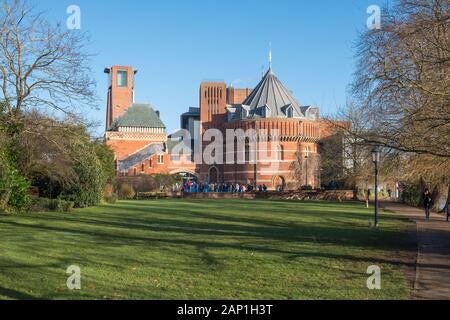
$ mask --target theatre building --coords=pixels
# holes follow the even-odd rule
[[[288,189],[295,189],[305,185],[318,186],[318,142],[327,135],[330,130],[329,125],[320,120],[319,108],[311,106],[302,106],[269,67],[267,72],[259,83],[253,90],[245,89],[227,88],[225,83],[210,82],[200,84],[200,127],[203,135],[208,129],[215,128],[221,130],[225,138],[227,130],[253,133],[246,136],[237,136],[235,142],[230,145],[224,145],[224,158],[231,153],[235,159],[232,164],[225,160],[221,163],[207,165],[201,163],[198,167],[200,181],[207,181],[248,183],[255,185],[265,184],[271,189],[279,188]]]
[[[254,89],[248,88],[243,89],[228,87],[225,82],[204,82],[200,84],[199,99],[199,108],[190,108],[188,112],[181,115],[181,128],[189,130],[192,140],[185,143],[193,148],[203,140],[209,129],[219,130],[224,137],[223,155],[216,156],[220,160],[214,163],[206,164],[201,154],[195,157],[193,153],[177,155],[170,154],[175,143],[168,138],[165,125],[160,118],[160,113],[147,104],[138,104],[134,102],[134,77],[137,72],[130,67],[115,66],[104,71],[109,74],[109,83],[105,140],[115,150],[118,175],[161,174],[188,174],[196,178],[199,182],[220,183],[240,183],[258,185],[265,184],[270,189],[295,189],[305,185],[316,187],[320,185],[318,173],[319,164],[318,147],[320,140],[330,135],[330,126],[320,119],[319,108],[312,106],[303,106],[296,99],[291,91],[285,87],[270,68]],[[227,130],[236,133],[231,144],[226,143]],[[208,150],[208,142],[200,143],[200,152]]]

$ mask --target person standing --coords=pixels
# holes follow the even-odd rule
[[[432,205],[432,201],[431,194],[428,188],[426,188],[423,194],[423,198],[424,208],[426,217],[426,221],[430,219],[430,213]]]
[[[371,193],[371,189],[369,188],[368,187],[366,194],[366,207],[369,208],[369,205]]]

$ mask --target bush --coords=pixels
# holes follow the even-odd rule
[[[50,211],[50,199],[37,197],[33,197],[31,198],[31,202],[30,211],[33,212],[43,212]]]
[[[110,204],[114,204],[116,203],[118,199],[118,195],[115,193],[113,193],[113,194],[109,196],[105,196],[104,199],[105,202]]]
[[[413,206],[419,206],[421,201],[421,193],[420,186],[416,184],[404,184],[403,186],[403,190],[401,193],[401,199],[403,203]]]
[[[7,162],[7,157],[3,157],[0,152],[0,211],[3,211],[11,213],[21,212],[25,211],[29,208],[30,202],[28,194],[31,184],[25,177],[21,176],[17,170]]]
[[[117,202],[118,198],[117,194],[114,189],[114,186],[111,184],[106,184],[103,193],[103,200],[107,203],[114,204]]]
[[[32,197],[31,202],[31,208],[30,208],[32,212],[72,212],[74,208],[74,202],[70,201],[66,201],[62,199],[52,199],[36,197]]]
[[[85,142],[73,147],[73,151],[75,156],[78,161],[74,164],[73,169],[77,176],[77,180],[73,183],[62,192],[61,196],[64,200],[73,201],[76,207],[81,208],[98,205],[101,202],[103,191],[106,181],[101,162],[98,158],[92,145],[88,142]]]
[[[103,199],[106,203],[115,204],[118,199],[117,193],[115,192],[114,187],[112,184],[106,184],[103,193]]]
[[[135,195],[135,192],[133,188],[130,184],[124,183],[122,184],[120,184],[118,188],[118,198],[121,200],[129,200],[134,199]]]
[[[117,178],[117,183],[120,188],[120,185],[125,184],[131,185],[135,193],[159,192],[161,188],[165,190],[172,190],[173,185],[179,180],[177,176],[169,175],[153,174],[155,175],[145,175],[133,176],[121,177]]]

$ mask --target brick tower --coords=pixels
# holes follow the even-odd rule
[[[104,69],[104,73],[109,74],[109,84],[107,100],[106,121],[106,130],[109,130],[114,120],[123,115],[127,109],[131,106],[134,101],[134,75],[138,72],[131,67],[121,66],[112,66],[114,67]]]

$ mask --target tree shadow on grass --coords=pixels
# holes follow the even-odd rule
[[[0,287],[0,296],[4,296],[8,298],[8,299],[19,300],[35,300],[39,299],[31,295],[12,289]]]
[[[402,233],[382,234],[390,240],[381,242],[379,238],[367,238],[368,231],[363,229],[349,232],[339,228],[298,226],[290,228],[277,228],[250,226],[246,227],[231,225],[212,224],[203,222],[195,223],[178,222],[178,227],[173,226],[174,221],[157,220],[157,226],[147,226],[106,222],[107,221],[90,221],[95,225],[105,225],[118,227],[125,230],[134,229],[161,233],[161,237],[149,236],[141,236],[117,233],[113,230],[106,232],[101,228],[95,230],[86,230],[61,227],[38,225],[26,225],[10,221],[4,221],[0,224],[36,230],[52,232],[69,233],[83,237],[91,237],[95,239],[95,243],[104,250],[109,247],[116,247],[124,245],[147,246],[153,247],[166,245],[179,246],[191,246],[200,249],[225,249],[246,250],[263,253],[284,255],[288,259],[307,257],[341,259],[358,262],[373,262],[397,264],[397,259],[393,256],[388,258],[380,257],[375,258],[370,256],[359,257],[354,255],[324,252],[313,252],[302,250],[298,248],[284,249],[277,247],[264,245],[266,240],[269,244],[272,240],[279,241],[285,241],[291,244],[304,244],[308,243],[355,247],[359,247],[368,250],[368,254],[373,249],[377,250],[384,249],[389,250],[404,249],[395,241],[401,241]],[[194,238],[200,235],[206,235],[213,240],[212,236],[233,236],[261,238],[264,242],[258,243],[228,243],[219,238],[217,242]],[[186,235],[181,239],[168,237],[166,233],[176,232]],[[327,235],[334,235],[330,239]]]

